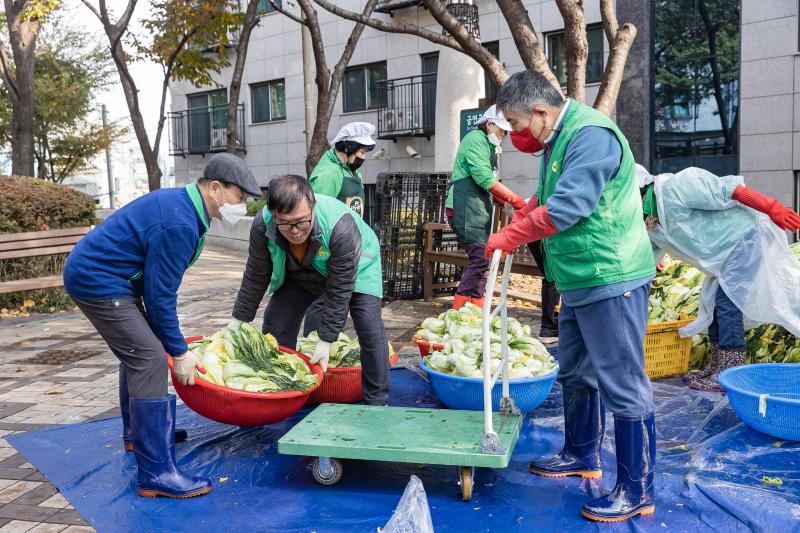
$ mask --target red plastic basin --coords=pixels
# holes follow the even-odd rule
[[[325,403],[337,403],[348,404],[360,402],[363,398],[361,383],[362,371],[361,366],[351,367],[331,368],[324,374],[325,378],[320,385],[311,395],[308,401],[309,404],[314,405]],[[397,353],[393,353],[390,359],[390,366],[394,365],[399,357]]]

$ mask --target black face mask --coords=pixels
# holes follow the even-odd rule
[[[351,163],[347,163],[347,165],[354,174],[362,165],[365,161],[365,159],[360,157],[356,156],[355,160]]]

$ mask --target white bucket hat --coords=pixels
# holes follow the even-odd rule
[[[487,122],[493,123],[505,131],[511,131],[512,127],[508,121],[504,117],[501,111],[497,110],[495,105],[493,105],[487,109],[476,124],[480,125]]]

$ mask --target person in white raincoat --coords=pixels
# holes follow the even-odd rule
[[[745,186],[742,176],[717,176],[700,168],[688,168],[676,174],[651,175],[643,166],[636,165],[648,231],[657,261],[666,253],[697,266],[708,275],[702,290],[697,319],[680,330],[681,336],[686,337],[700,333],[707,328],[713,345],[711,363],[699,373],[688,378],[693,389],[721,391],[716,379],[719,372],[729,367],[744,364],[746,353],[744,339],[744,319],[754,323],[776,323],[800,337],[800,264],[790,248],[784,230],[797,231],[800,227],[800,216],[777,201]]]

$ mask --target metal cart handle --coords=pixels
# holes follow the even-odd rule
[[[502,414],[506,416],[510,414],[519,414],[510,395],[509,386],[509,370],[508,357],[509,353],[508,338],[507,294],[513,258],[510,252],[505,260],[501,283],[499,303],[492,311],[492,304],[498,270],[503,251],[495,250],[493,254],[486,286],[482,317],[482,341],[483,345],[482,362],[483,375],[484,419],[485,424],[482,442],[482,449],[483,453],[499,454],[504,452],[499,443],[499,438],[493,427],[492,406],[492,389],[502,373],[502,396],[500,405]],[[500,333],[502,361],[495,372],[491,373],[491,323],[500,314]]]

